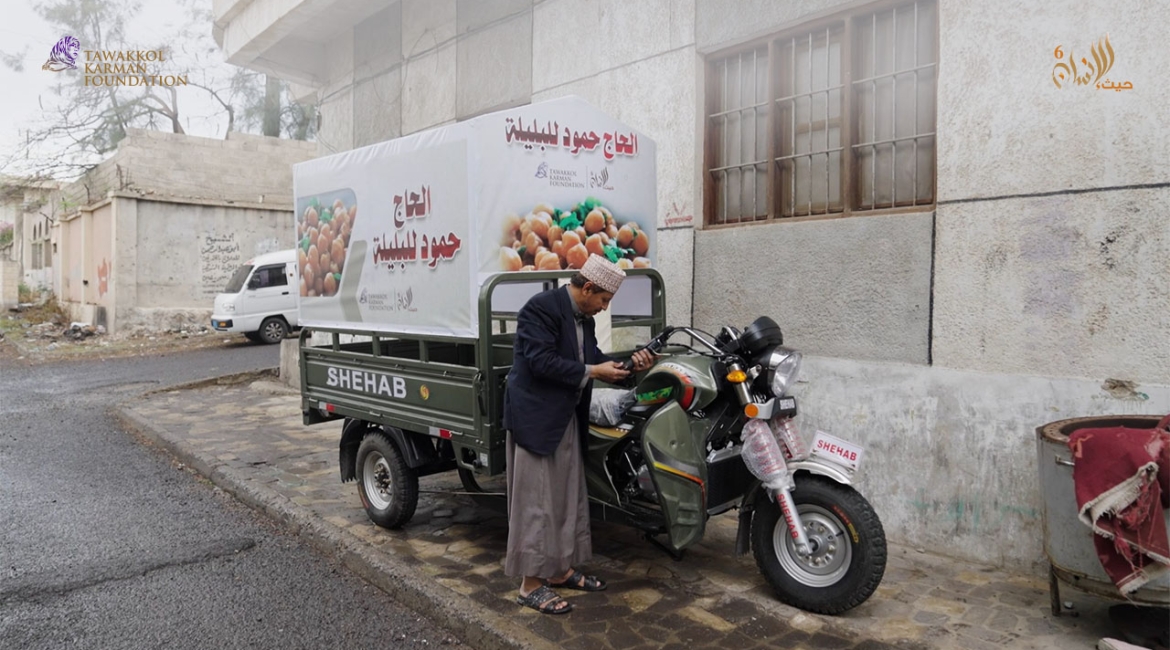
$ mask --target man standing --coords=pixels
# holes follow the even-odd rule
[[[612,383],[625,379],[630,374],[597,348],[592,316],[606,309],[626,275],[620,267],[597,255],[592,255],[567,286],[536,294],[519,312],[513,359],[504,402],[504,426],[508,430],[506,448],[509,534],[505,564],[505,575],[522,578],[517,602],[547,614],[569,613],[573,606],[555,593],[552,587],[599,592],[607,587],[603,581],[572,568],[592,558],[589,509],[583,459],[593,378]],[[633,358],[635,372],[651,366],[652,354],[640,350]]]

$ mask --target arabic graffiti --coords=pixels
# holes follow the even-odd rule
[[[205,297],[213,297],[227,286],[232,276],[241,263],[240,255],[241,247],[233,232],[218,234],[213,231],[204,232],[200,248],[201,280],[201,294]]]
[[[1081,65],[1078,71],[1077,59],[1070,48],[1067,63],[1064,60],[1063,46],[1058,45],[1054,51],[1054,57],[1059,61],[1053,66],[1052,79],[1058,90],[1068,84],[1084,86],[1092,84],[1098,89],[1119,91],[1133,89],[1132,82],[1114,83],[1107,79],[1101,80],[1112,67],[1115,61],[1115,53],[1107,35],[1089,49],[1092,61],[1082,55],[1079,60]]]
[[[632,157],[638,155],[637,133],[604,132],[599,135],[596,131],[574,131],[565,126],[562,135],[559,122],[546,122],[542,127],[534,119],[526,129],[521,118],[505,118],[505,141],[510,144],[522,144],[527,151],[539,147],[541,151],[558,147],[565,149],[577,156],[582,150],[593,151],[600,145],[605,160],[612,160],[618,155]]]

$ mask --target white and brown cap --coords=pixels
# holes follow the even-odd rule
[[[583,276],[599,288],[610,293],[616,293],[625,278],[625,271],[607,259],[596,254],[592,254],[583,266],[580,271]]]

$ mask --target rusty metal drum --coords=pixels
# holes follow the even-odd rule
[[[1074,463],[1068,445],[1069,435],[1080,429],[1124,426],[1130,428],[1153,429],[1161,419],[1154,415],[1118,415],[1074,418],[1052,422],[1037,428],[1038,465],[1042,492],[1044,549],[1050,564],[1050,585],[1053,614],[1059,616],[1061,611],[1059,590],[1062,583],[1078,590],[1107,598],[1125,600],[1103,569],[1094,546],[1093,533],[1087,525],[1078,519],[1072,471]],[[1163,577],[1144,586],[1127,599],[1132,603],[1150,605],[1170,605],[1170,579]],[[1170,510],[1162,510],[1167,523],[1170,527]]]

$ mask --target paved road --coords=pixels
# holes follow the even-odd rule
[[[148,389],[278,365],[279,348],[245,345],[165,356],[24,366],[10,355],[0,359],[0,648],[304,648],[367,647],[430,648],[459,642],[439,628],[396,605],[389,597],[188,471],[121,429],[110,415],[110,407]]]

